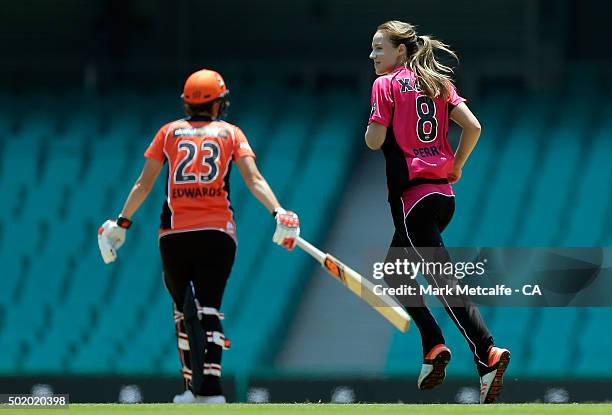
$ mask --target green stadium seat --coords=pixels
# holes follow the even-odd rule
[[[0,292],[0,374],[178,374],[179,369],[170,300],[162,281],[157,235],[165,182],[162,176],[142,207],[115,264],[105,265],[100,258],[94,233],[105,219],[115,216],[144,162],[142,154],[160,125],[182,116],[180,102],[174,91],[158,90],[142,94],[132,91],[107,93],[91,97],[79,91],[67,91],[63,100],[48,94],[40,101],[48,111],[0,114],[0,128],[11,133],[0,136],[0,184],[6,214],[0,221],[0,258],[3,288]],[[445,236],[449,246],[539,245],[610,245],[612,236],[607,230],[609,204],[590,201],[610,187],[612,175],[608,166],[610,119],[591,125],[590,100],[601,100],[609,113],[609,99],[581,91],[592,86],[585,80],[562,101],[545,94],[535,94],[525,101],[514,92],[494,91],[474,100],[473,108],[485,128],[479,146],[455,189],[458,199],[456,214]],[[333,212],[342,196],[357,153],[362,150],[364,104],[349,89],[331,88],[317,95],[301,87],[287,87],[271,81],[245,82],[236,75],[230,85],[233,101],[229,120],[242,128],[258,156],[258,164],[284,206],[300,213],[303,237],[318,245],[326,239],[326,212]],[[274,221],[248,191],[235,168],[230,181],[239,242],[236,261],[221,311],[226,312],[225,330],[234,345],[224,356],[224,372],[230,374],[269,367],[290,323],[305,280],[317,264],[302,252],[287,252],[271,243]],[[523,370],[513,365],[516,376],[604,376],[612,370],[610,359],[589,359],[585,351],[595,347],[610,348],[610,338],[599,333],[612,316],[609,309],[482,309],[497,344],[510,348]],[[418,374],[422,353],[418,330],[414,327],[406,334],[392,336],[385,373]],[[466,341],[441,307],[432,308],[454,354],[448,376],[476,376]],[[569,345],[552,351],[554,359],[540,359],[538,353],[553,340]],[[27,94],[16,97],[2,92],[0,102],[15,102],[18,108],[33,98]],[[567,225],[563,233],[558,230],[561,221]],[[563,188],[564,183],[574,183],[573,189]]]

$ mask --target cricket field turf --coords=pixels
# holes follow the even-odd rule
[[[244,404],[208,405],[139,404],[135,405],[107,404],[73,404],[67,409],[8,409],[0,410],[0,414],[41,414],[58,415],[65,413],[72,415],[106,414],[129,415],[149,415],[173,414],[200,415],[204,414],[237,415],[250,414],[261,415],[265,414],[276,415],[310,414],[351,415],[357,414],[412,415],[455,414],[463,415],[484,414],[520,415],[529,414],[612,414],[612,404],[502,404],[482,406],[478,405],[426,404],[419,405],[409,404]]]

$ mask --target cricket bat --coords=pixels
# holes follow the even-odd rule
[[[399,330],[405,332],[408,330],[411,319],[403,307],[393,298],[387,295],[376,295],[374,292],[374,284],[346,265],[328,253],[324,253],[299,236],[295,244],[319,262],[325,270],[339,281],[355,294],[369,304]]]

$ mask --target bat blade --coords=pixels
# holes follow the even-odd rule
[[[397,328],[403,332],[407,331],[411,320],[405,309],[393,298],[387,295],[377,295],[374,291],[374,284],[346,265],[331,255],[324,253],[299,236],[295,244],[319,262],[326,271],[344,285],[351,291],[369,304]]]
[[[325,258],[322,264],[329,274],[337,279],[351,291],[356,295],[360,297],[382,315],[399,330],[403,332],[407,331],[409,327],[411,319],[403,307],[397,303],[395,299],[387,295],[380,295],[375,293],[374,284],[346,265],[330,254],[326,254]]]

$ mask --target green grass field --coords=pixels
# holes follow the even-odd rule
[[[612,414],[612,404],[568,404],[564,405],[550,404],[503,404],[487,406],[473,405],[424,405],[402,404],[358,404],[354,405],[320,404],[234,404],[205,406],[201,405],[143,404],[135,405],[105,404],[73,404],[67,409],[25,409],[19,410],[9,409],[2,410],[1,414],[17,413],[58,415],[62,413],[90,415],[98,414],[157,415],[164,414],[199,415],[203,414],[240,415],[252,414],[259,415],[267,414],[276,415],[311,414],[349,415],[360,414],[411,415],[456,414],[460,415],[487,414],[493,413],[505,415],[524,414]]]

